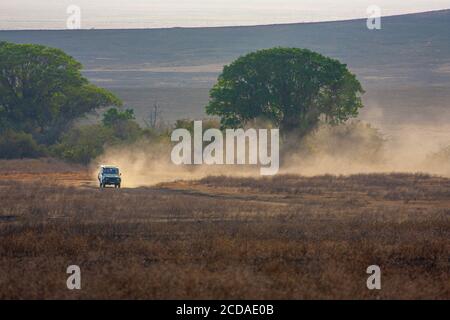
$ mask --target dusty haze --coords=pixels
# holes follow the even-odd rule
[[[432,125],[418,124],[404,125],[389,133],[365,122],[352,121],[347,124],[335,127],[321,126],[300,142],[288,145],[282,143],[280,154],[280,169],[279,174],[297,174],[307,176],[330,174],[335,175],[345,175],[363,173],[389,173],[393,172],[414,173],[426,173],[450,177],[450,152],[444,150],[450,146],[450,125],[437,127]],[[119,166],[122,172],[124,180],[124,187],[134,187],[154,185],[159,183],[180,180],[194,180],[213,175],[240,176],[260,176],[259,166],[249,166],[229,165],[213,166],[203,165],[177,166],[172,164],[170,158],[171,146],[163,143],[140,142],[133,145],[110,148],[92,164],[92,171],[95,176],[98,164],[110,164]]]

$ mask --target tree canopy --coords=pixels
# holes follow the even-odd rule
[[[90,84],[81,74],[82,65],[73,58],[60,50],[39,45],[25,44],[14,44],[0,41],[0,129],[20,131],[31,134],[38,142],[49,144],[54,142],[73,120],[97,108],[104,106],[120,106],[122,103],[118,98],[108,91]]]
[[[135,118],[133,109],[127,109],[123,111],[121,111],[116,108],[110,108],[104,113],[102,121],[105,126],[113,126],[121,122],[127,121],[130,120],[134,120]]]
[[[340,123],[358,114],[358,109],[362,107],[361,95],[363,91],[362,86],[353,74],[348,70],[346,65],[338,61],[306,49],[290,48],[274,48],[257,51],[239,58],[229,65],[224,67],[216,85],[210,90],[210,101],[206,108],[207,114],[221,116],[221,127],[233,127],[242,126],[252,120],[260,118],[267,120],[280,128],[281,132],[285,134],[294,131],[304,134],[317,125],[322,117],[329,123]]]

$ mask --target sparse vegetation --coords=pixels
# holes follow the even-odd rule
[[[211,177],[195,182],[178,182],[150,188],[100,190],[81,185],[73,186],[56,179],[55,172],[62,174],[68,170],[63,163],[33,161],[24,165],[19,161],[2,161],[0,167],[9,172],[18,167],[15,174],[5,176],[0,168],[0,297],[4,299],[19,298],[174,298],[178,299],[211,298],[223,299],[256,298],[344,298],[450,299],[449,275],[450,179],[425,175],[391,174],[356,175],[347,177],[323,176],[308,178],[291,175],[260,179],[245,178]],[[66,269],[69,264],[78,264],[82,269],[82,291],[70,291],[65,288]],[[366,287],[366,267],[377,263],[382,269],[382,291],[369,291]],[[86,170],[79,166],[78,176],[84,177]],[[40,175],[52,168],[53,174]]]
[[[303,176],[288,174],[262,178],[211,176],[201,165],[177,170],[165,165],[170,154],[170,131],[175,127],[193,131],[192,119],[178,120],[173,126],[160,120],[158,103],[145,113],[149,101],[161,99],[172,120],[184,117],[202,118],[198,106],[205,105],[218,66],[246,52],[273,47],[244,55],[225,68],[210,93],[207,113],[221,118],[203,120],[203,129],[237,127],[281,127],[282,134],[283,171],[313,174],[355,168],[355,172],[402,170],[419,152],[392,160],[396,166],[385,165],[398,149],[383,154],[385,138],[377,129],[358,121],[346,121],[356,116],[362,105],[362,88],[353,71],[368,85],[371,97],[366,101],[372,106],[365,118],[399,131],[403,124],[443,125],[448,114],[448,38],[445,31],[449,21],[447,12],[386,20],[391,31],[371,42],[358,21],[318,24],[196,30],[186,29],[111,32],[99,30],[86,33],[43,32],[2,32],[1,36],[14,42],[53,43],[83,60],[90,69],[86,74],[123,95],[124,100],[136,109],[116,110],[122,103],[113,93],[93,85],[81,74],[81,64],[62,51],[38,45],[0,42],[0,158],[31,158],[53,156],[65,160],[45,159],[0,160],[0,299],[450,299],[450,178],[407,173]],[[125,189],[99,189],[87,165],[96,162],[119,164],[125,182]],[[450,147],[426,157],[424,166],[413,165],[406,170],[449,174]],[[376,264],[382,269],[382,291],[369,291],[366,287],[366,267]],[[78,264],[82,271],[82,291],[66,290],[67,265]],[[424,153],[433,152],[433,136],[402,140],[395,147],[413,140],[413,146]],[[99,107],[110,107],[99,122],[90,125],[78,120]],[[207,177],[196,181],[177,181],[153,185],[182,175],[186,177]],[[351,66],[306,49],[275,47],[281,45],[311,48],[331,57],[337,57]],[[404,33],[412,23],[421,26],[422,33]],[[116,46],[125,37],[127,46]],[[305,170],[310,162],[316,171]],[[388,65],[383,57],[393,57]]]

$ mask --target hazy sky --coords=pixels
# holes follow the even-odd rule
[[[0,29],[64,29],[69,15],[66,11],[69,5],[77,5],[81,10],[81,28],[145,28],[187,26],[207,26],[246,25],[280,23],[335,20],[367,17],[366,8],[371,5],[378,5],[382,10],[382,15],[388,15],[417,12],[450,8],[450,0],[176,0],[23,0],[0,0]]]

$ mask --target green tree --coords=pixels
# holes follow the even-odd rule
[[[82,65],[74,59],[60,50],[39,45],[23,44],[14,44],[0,41],[0,123],[3,129],[7,128],[31,134],[41,143],[51,144],[70,126],[73,120],[97,108],[104,106],[121,106],[121,101],[111,93],[104,89],[99,88],[89,83],[81,74]]]
[[[267,120],[279,127],[282,133],[286,134],[294,131],[303,135],[316,126],[322,117],[329,123],[340,123],[358,114],[358,109],[362,107],[360,95],[364,92],[361,85],[354,75],[350,73],[346,66],[338,61],[305,49],[291,48],[274,48],[255,52],[239,58],[229,65],[224,67],[216,85],[210,90],[210,101],[206,108],[207,114],[221,116],[221,127],[233,127],[242,126],[252,120],[259,119]]]
[[[121,122],[122,122],[135,119],[134,112],[132,109],[127,109],[123,111],[120,111],[116,108],[110,108],[104,113],[102,121],[105,126],[113,126]]]
[[[110,108],[103,116],[102,122],[104,126],[113,129],[113,136],[120,141],[127,142],[134,142],[143,135],[143,131],[139,125],[135,120],[134,112],[132,109],[128,109],[121,111],[115,108]]]

